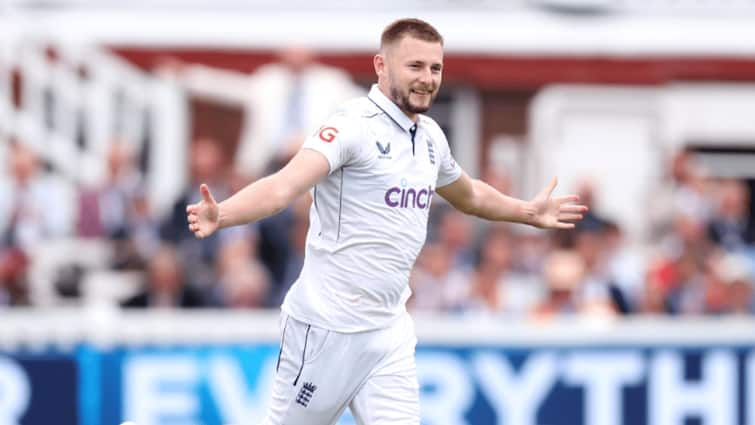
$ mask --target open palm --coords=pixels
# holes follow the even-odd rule
[[[534,225],[541,228],[554,229],[571,229],[575,227],[574,222],[581,220],[583,216],[582,214],[588,210],[587,206],[577,204],[579,197],[575,195],[570,195],[559,197],[552,197],[552,193],[557,184],[557,179],[553,178],[547,187],[542,190],[531,202],[534,212]]]

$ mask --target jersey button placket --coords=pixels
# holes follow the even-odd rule
[[[411,128],[410,126],[409,132],[411,136],[412,147],[412,151],[413,157],[415,154],[415,138],[417,130],[417,124],[415,123]]]

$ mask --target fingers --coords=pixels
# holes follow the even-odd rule
[[[199,220],[199,204],[192,204],[187,206],[186,210],[187,214],[187,218],[188,226],[189,231],[193,233],[195,237],[202,239],[207,235],[200,231]]]
[[[582,214],[564,213],[559,215],[559,221],[577,221],[582,219],[583,218]]]
[[[195,205],[191,205],[187,207],[187,221],[189,224],[193,224],[198,223],[199,219],[198,213],[198,209]]]
[[[557,229],[564,230],[573,229],[575,228],[575,224],[574,223],[570,223],[558,222],[555,227]]]
[[[549,192],[552,192],[555,188],[557,185],[558,181],[557,177],[554,176],[551,180],[549,184]]]
[[[540,191],[536,197],[537,198],[542,199],[546,199],[550,198],[552,193],[555,188],[557,183],[557,179],[555,177],[550,180],[550,181],[547,186]]]
[[[560,212],[565,213],[575,213],[580,214],[585,212],[589,209],[585,206],[583,205],[579,205],[568,204],[564,205],[560,205]]]
[[[194,235],[194,236],[200,239],[204,238],[206,235],[200,230],[199,225],[198,223],[190,223],[188,226],[190,233],[191,231]]]
[[[579,197],[576,195],[568,195],[566,196],[565,196],[554,198],[555,201],[559,203],[574,203],[579,201]]]
[[[211,204],[215,204],[216,202],[210,192],[209,188],[206,184],[202,184],[200,187],[200,192],[204,201]]]

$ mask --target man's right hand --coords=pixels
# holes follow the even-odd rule
[[[197,238],[204,238],[209,236],[219,228],[219,208],[217,203],[211,194],[209,188],[205,183],[200,186],[200,192],[203,200],[198,203],[188,205],[186,209],[189,229]]]

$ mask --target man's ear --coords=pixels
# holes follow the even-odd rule
[[[382,53],[379,53],[374,56],[373,61],[375,72],[378,77],[382,77],[385,71],[385,58]]]

